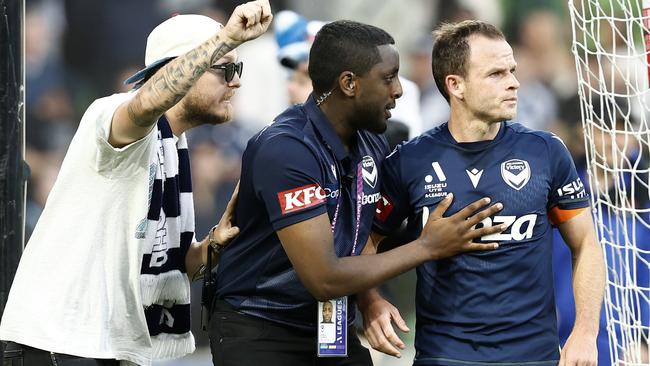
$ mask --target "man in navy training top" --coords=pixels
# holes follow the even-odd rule
[[[239,199],[235,212],[241,232],[221,257],[217,282],[217,299],[209,328],[213,361],[217,365],[353,365],[372,365],[368,350],[361,346],[352,326],[353,316],[343,317],[341,310],[354,315],[354,299],[350,298],[347,309],[336,306],[336,324],[348,322],[341,330],[348,332],[347,357],[318,358],[317,351],[318,302],[347,296],[373,287],[428,260],[447,257],[462,251],[494,249],[495,243],[475,244],[471,239],[502,231],[501,227],[470,229],[474,225],[501,209],[501,204],[494,204],[479,213],[474,212],[490,203],[487,198],[480,199],[450,218],[441,218],[451,199],[433,213],[420,238],[393,251],[377,255],[358,256],[366,245],[380,193],[381,163],[388,152],[386,140],[380,135],[402,90],[398,77],[399,57],[392,37],[380,28],[349,21],[336,21],[326,25],[318,32],[310,52],[309,72],[315,91],[305,104],[289,108],[270,125],[251,139],[244,154]]]
[[[596,365],[598,322],[605,282],[602,252],[596,240],[587,195],[570,156],[562,141],[551,133],[530,130],[517,123],[507,122],[515,116],[519,83],[514,74],[516,65],[511,48],[500,31],[493,26],[478,20],[440,26],[432,52],[432,69],[437,86],[450,103],[451,115],[448,122],[399,147],[385,160],[382,173],[382,205],[378,209],[374,229],[378,234],[389,234],[408,218],[407,229],[414,235],[420,232],[423,222],[445,195],[453,193],[456,198],[449,212],[454,212],[477,197],[487,196],[504,204],[503,211],[482,221],[481,228],[504,223],[508,227],[503,233],[482,237],[481,241],[498,241],[499,250],[464,254],[423,264],[417,268],[416,306],[417,316],[415,365],[568,365]],[[570,338],[560,353],[554,305],[551,259],[552,249],[552,225],[557,226],[573,255],[573,286],[576,297],[577,319]],[[373,290],[360,294],[359,305],[364,315],[364,327],[373,348],[396,356],[404,346],[391,325],[391,319],[404,331],[408,330],[396,309]]]

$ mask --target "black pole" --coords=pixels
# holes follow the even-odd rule
[[[24,12],[24,0],[0,0],[0,317],[4,310],[10,287],[24,247],[24,229],[26,166],[24,162],[24,125],[25,119],[24,100],[23,34]],[[4,346],[1,346],[0,353],[1,359]]]

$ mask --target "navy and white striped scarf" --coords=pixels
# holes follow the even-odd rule
[[[140,283],[141,287],[141,295],[148,327],[153,346],[152,359],[163,359],[179,357],[194,350],[194,340],[190,330],[190,286],[185,267],[185,256],[194,238],[194,212],[189,157],[186,138],[184,134],[176,141],[168,122],[163,115],[157,123],[158,136],[157,141],[157,158],[150,164],[149,210],[138,231],[141,238],[145,238],[146,247],[143,252]]]

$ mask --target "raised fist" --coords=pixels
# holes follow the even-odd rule
[[[226,25],[222,30],[220,35],[225,42],[232,43],[237,45],[256,38],[266,32],[273,18],[268,0],[256,0],[240,5],[236,7]]]

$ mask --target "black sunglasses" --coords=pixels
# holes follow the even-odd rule
[[[230,63],[219,65],[214,65],[210,67],[210,69],[219,70],[225,70],[225,81],[228,83],[232,81],[236,72],[240,78],[243,70],[243,62],[239,61],[241,62],[235,63]]]

